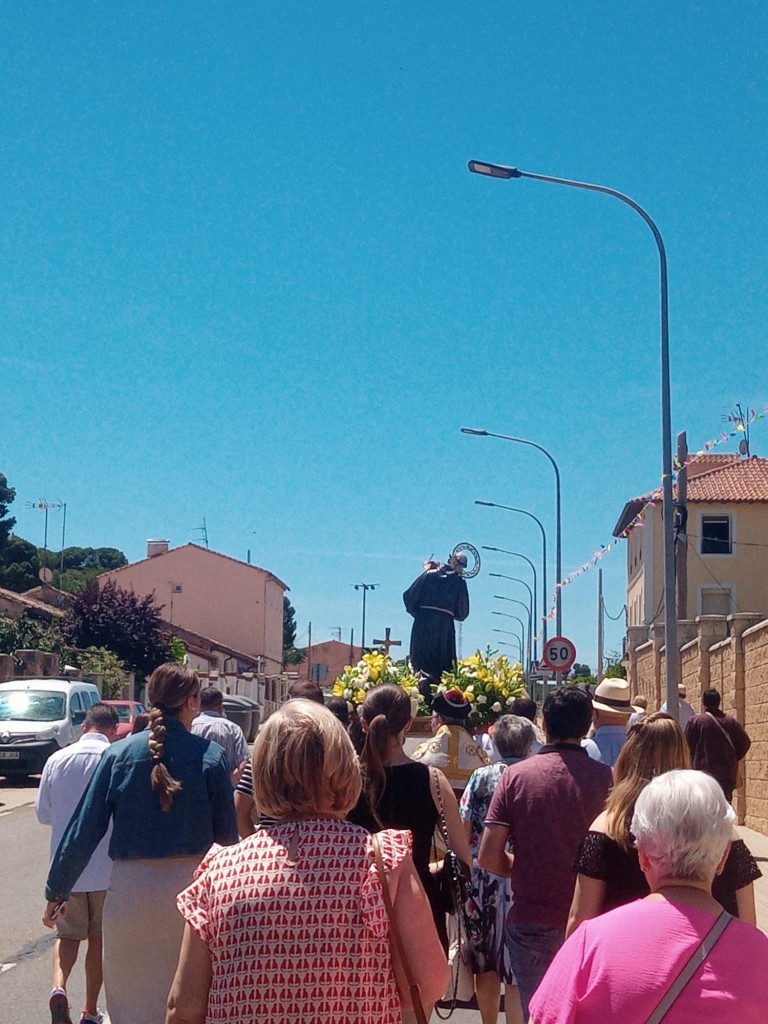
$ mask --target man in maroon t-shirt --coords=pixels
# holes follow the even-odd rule
[[[702,694],[702,713],[692,717],[685,726],[685,736],[690,750],[692,767],[710,774],[719,782],[726,798],[730,803],[736,785],[739,761],[745,756],[751,745],[751,740],[737,719],[730,715],[724,714],[720,708],[721,698],[717,689],[709,689]]]
[[[574,887],[573,863],[580,844],[595,817],[602,811],[612,779],[611,768],[590,758],[580,744],[592,721],[592,703],[587,693],[574,687],[561,687],[545,699],[543,713],[547,745],[530,758],[508,768],[501,777],[489,807],[479,853],[480,868],[511,879],[514,900],[507,923],[505,940],[520,992],[525,1020],[528,1013],[528,1003],[563,940]],[[512,845],[512,853],[507,852],[508,840]]]

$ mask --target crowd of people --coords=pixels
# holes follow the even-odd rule
[[[413,709],[407,692],[390,684],[372,688],[354,715],[343,700],[329,706],[315,683],[296,683],[287,703],[261,726],[250,757],[241,731],[224,717],[220,694],[184,666],[169,663],[156,669],[147,686],[147,727],[115,743],[115,710],[99,703],[88,711],[81,740],[47,762],[37,799],[38,818],[53,829],[44,922],[57,930],[50,1009],[52,1024],[72,1024],[66,988],[81,942],[86,942],[86,999],[81,1024],[97,1024],[102,977],[111,1024],[237,1024],[256,1021],[313,1024],[426,1024],[436,1003],[451,998],[450,953],[471,971],[481,1024],[497,1021],[503,987],[506,1024],[600,1024],[607,1020],[763,1024],[768,1004],[768,940],[755,926],[754,884],[760,868],[736,833],[730,800],[748,738],[734,718],[722,714],[716,690],[703,694],[703,713],[689,715],[685,730],[664,710],[649,715],[622,680],[603,680],[593,696],[575,685],[556,688],[543,702],[541,726],[531,698],[517,698],[489,729],[472,736],[467,727],[469,704],[460,691],[438,692],[432,708],[432,737],[406,754]]]

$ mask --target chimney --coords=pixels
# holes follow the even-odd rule
[[[148,539],[147,544],[147,557],[150,558],[165,553],[169,550],[169,539]]]

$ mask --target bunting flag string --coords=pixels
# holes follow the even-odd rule
[[[625,541],[634,528],[643,526],[648,509],[653,509],[662,496],[663,483],[646,500],[643,506],[617,538],[607,544],[603,544],[595,551],[590,559],[555,584],[552,599],[552,606],[548,614],[542,616],[542,620],[551,621],[556,618],[558,593],[594,567],[605,555],[614,550],[621,541]],[[733,438],[746,433],[745,423],[738,423],[733,431],[728,432],[721,430],[720,435],[707,441],[682,463],[676,455],[673,460],[672,482],[676,482],[680,470],[694,463],[716,447],[728,442]],[[765,419],[768,415],[768,404],[761,411],[751,409],[746,420],[747,425],[759,420]]]

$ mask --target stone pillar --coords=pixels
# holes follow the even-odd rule
[[[710,648],[726,637],[728,630],[726,617],[718,615],[703,615],[696,618],[699,634],[700,656],[700,668],[699,691],[696,696],[700,699],[701,694],[710,687],[711,680],[710,669]],[[694,694],[689,693],[688,698],[690,702],[694,698]]]
[[[21,662],[20,673],[27,677],[34,677],[42,675],[42,663],[43,653],[37,650],[28,649],[16,650],[16,657]]]
[[[52,653],[43,653],[41,658],[42,664],[42,675],[45,677],[57,677],[60,673],[60,658],[58,654]]]
[[[637,649],[648,640],[648,627],[644,625],[627,626],[627,649],[625,657],[627,672],[627,676],[634,691],[636,692],[637,682]]]
[[[0,682],[8,681],[12,679],[15,673],[15,660],[13,655],[5,654],[0,654]]]

